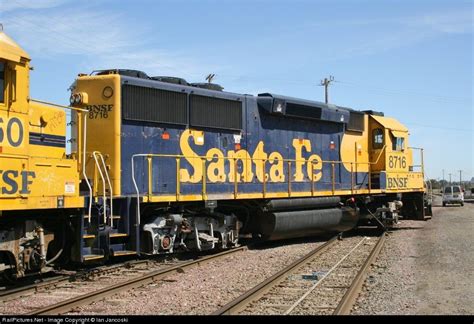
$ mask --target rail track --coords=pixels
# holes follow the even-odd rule
[[[76,281],[79,280],[89,280],[94,277],[107,274],[118,270],[125,267],[126,268],[147,264],[154,261],[152,260],[137,260],[133,261],[129,261],[115,264],[114,265],[100,266],[80,271],[74,271],[68,274],[58,272],[54,274],[52,273],[46,273],[50,276],[45,278],[39,277],[35,278],[35,282],[31,283],[28,282],[24,283],[20,283],[20,285],[11,287],[5,286],[0,292],[0,302],[4,303],[18,298],[28,296],[41,291],[45,291],[53,288],[63,283]]]
[[[364,281],[368,270],[382,248],[385,238],[385,231],[376,239],[368,237],[353,237],[340,240],[336,236],[298,260],[213,313],[213,315],[258,314],[276,314],[287,315],[291,314],[318,315],[336,315],[349,314],[356,300]]]
[[[169,265],[152,271],[148,270],[140,271],[129,271],[131,278],[123,280],[127,276],[123,271],[116,274],[112,274],[113,280],[106,285],[94,290],[79,294],[75,297],[70,298],[56,303],[47,302],[46,305],[36,306],[31,305],[27,308],[31,310],[22,315],[57,315],[66,313],[72,311],[75,307],[83,306],[127,290],[137,288],[150,283],[164,278],[174,273],[182,271],[185,269],[204,264],[243,250],[247,249],[246,245],[238,248],[207,256],[202,257],[191,261],[181,262],[174,265]],[[59,293],[71,296],[71,292],[63,291]],[[90,286],[90,282],[85,281],[84,284]],[[118,283],[117,280],[122,280]],[[75,284],[73,281],[71,284]],[[101,283],[101,281],[96,282]]]

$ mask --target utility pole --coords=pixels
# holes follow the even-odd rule
[[[449,179],[450,179],[449,183],[451,186],[452,182],[451,175],[453,174],[449,173]]]
[[[328,104],[328,88],[330,84],[330,83],[334,81],[334,77],[333,76],[329,76],[329,80],[328,78],[324,78],[324,80],[321,80],[320,86],[324,86],[325,88],[325,103]]]
[[[461,187],[462,185],[462,170],[458,170],[459,172],[460,179],[459,177],[460,181],[459,183]]]

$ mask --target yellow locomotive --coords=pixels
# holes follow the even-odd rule
[[[102,261],[123,255],[156,254],[229,248],[238,244],[239,237],[278,239],[345,231],[364,221],[381,225],[396,222],[400,216],[422,220],[432,212],[424,199],[423,162],[416,167],[413,157],[415,149],[408,147],[408,129],[394,119],[372,111],[363,111],[267,93],[255,96],[224,92],[221,87],[209,84],[189,84],[182,79],[170,77],[150,77],[139,71],[114,69],[79,75],[72,87],[70,108],[31,99],[29,95],[30,57],[18,44],[1,31],[0,36],[0,271],[15,278],[43,270],[53,265]],[[66,112],[69,108],[72,114],[70,126],[71,154],[66,153]]]
[[[64,110],[41,104],[30,99],[29,90],[30,56],[4,33],[0,31],[0,217],[1,221],[0,234],[0,254],[5,266],[12,267],[21,277],[25,272],[38,270],[48,263],[47,255],[52,255],[51,260],[63,249],[62,240],[66,241],[65,218],[75,214],[79,215],[84,206],[84,199],[79,194],[78,160],[66,155],[66,114]]]

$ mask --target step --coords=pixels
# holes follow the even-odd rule
[[[104,258],[104,255],[91,254],[89,255],[84,255],[83,258],[84,261],[99,260]]]
[[[117,215],[115,215],[111,217],[113,218],[111,219],[121,219],[122,217]]]
[[[129,251],[125,250],[123,251],[113,251],[112,254],[114,257],[120,256],[135,255],[137,254],[136,251]]]
[[[126,233],[112,233],[108,236],[111,238],[127,237],[130,236]]]
[[[85,234],[84,236],[83,234],[83,239],[93,239],[97,236],[96,235],[92,234]]]

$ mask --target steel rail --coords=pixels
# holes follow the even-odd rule
[[[247,249],[247,246],[243,246],[238,248],[233,249],[216,254],[204,257],[200,259],[188,262],[158,270],[152,272],[143,276],[100,289],[92,292],[69,299],[56,304],[50,305],[40,309],[35,310],[23,315],[59,315],[67,312],[77,307],[89,304],[120,292],[125,291],[142,286],[170,275],[183,269],[207,263],[224,256]]]
[[[110,266],[101,266],[67,275],[60,275],[53,277],[44,279],[40,282],[14,288],[4,290],[0,292],[0,302],[4,302],[9,301],[15,299],[19,297],[28,296],[40,290],[50,287],[56,286],[57,284],[76,279],[93,275],[97,275],[114,271],[123,267],[140,265],[149,262],[149,260],[139,260],[137,261],[129,261],[117,264]]]
[[[214,315],[235,315],[242,311],[248,305],[253,301],[257,300],[272,288],[287,278],[287,276],[300,268],[302,264],[312,259],[320,254],[336,242],[339,235],[337,235],[325,243],[291,264],[285,268],[264,281],[253,288],[211,314]]]
[[[57,277],[49,278],[39,283],[27,285],[26,286],[10,289],[0,292],[0,302],[4,302],[19,298],[20,297],[29,295],[33,294],[39,290],[39,289],[58,284],[62,282],[70,280],[70,276],[60,276],[59,278]]]
[[[379,254],[382,248],[386,238],[386,232],[383,232],[378,241],[376,245],[373,249],[369,256],[352,282],[351,285],[344,295],[342,299],[334,311],[332,315],[349,315],[351,310],[355,304],[358,296],[362,288],[363,283],[365,282],[366,276],[370,267],[375,260]]]

